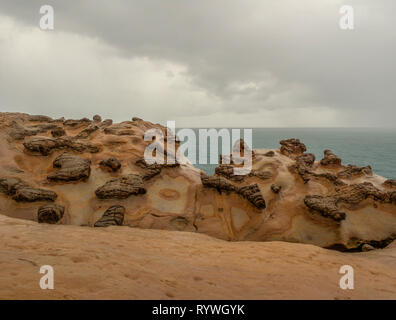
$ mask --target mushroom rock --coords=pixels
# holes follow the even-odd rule
[[[123,224],[124,218],[125,208],[122,206],[118,205],[114,205],[114,206],[109,207],[104,213],[102,217],[94,224],[94,227],[101,227],[116,226],[120,226]]]
[[[62,218],[64,214],[64,206],[57,204],[48,204],[50,205],[45,205],[38,208],[38,222],[41,223],[55,224],[59,222]]]
[[[54,168],[61,168],[58,172],[48,175],[47,179],[51,181],[65,181],[63,182],[72,181],[82,180],[84,181],[88,179],[91,171],[90,168],[91,161],[79,157],[68,153],[63,153],[54,160],[53,165]]]

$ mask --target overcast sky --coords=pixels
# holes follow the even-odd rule
[[[194,0],[94,0],[72,1],[0,0],[0,111],[16,111],[70,118],[92,117],[95,113],[116,121],[129,120],[133,115],[155,122],[165,123],[169,120],[175,120],[178,127],[236,126],[241,127],[396,126],[396,0],[388,0]],[[42,31],[39,27],[40,5],[51,4],[55,11],[55,31]],[[340,7],[345,4],[352,5],[355,11],[355,30],[347,31],[339,29]]]

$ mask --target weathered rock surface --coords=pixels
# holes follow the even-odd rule
[[[305,205],[309,208],[319,213],[324,217],[328,217],[336,221],[340,221],[346,219],[346,213],[339,210],[337,203],[338,201],[338,196],[329,196],[311,195],[307,195],[304,200]]]
[[[265,242],[223,241],[202,234],[161,230],[146,230],[126,227],[92,228],[57,225],[39,225],[35,222],[11,218],[0,215],[1,242],[0,259],[0,299],[159,299],[238,299],[329,299],[333,300],[368,299],[396,299],[396,246],[369,252],[347,253],[337,252],[310,245],[277,241]],[[55,290],[41,290],[38,284],[40,265],[48,264],[55,267]],[[353,266],[355,274],[355,290],[343,290],[338,286],[341,276],[338,272],[340,267],[346,264]]]
[[[220,194],[222,191],[229,192],[235,192],[239,194],[246,199],[253,205],[259,209],[265,209],[266,206],[265,201],[257,184],[254,184],[240,187],[233,185],[230,181],[225,178],[221,177],[201,175],[201,180],[204,187],[216,189]]]
[[[122,206],[116,205],[108,208],[104,213],[101,219],[97,221],[94,225],[94,227],[101,227],[116,226],[120,226],[123,224],[124,218],[125,208]]]
[[[119,160],[113,157],[110,157],[110,158],[103,160],[100,162],[100,166],[103,168],[112,172],[116,172],[117,171],[121,168],[121,164]]]
[[[260,179],[265,180],[269,179],[272,177],[272,173],[269,171],[261,171],[251,170],[248,174],[244,175],[240,175],[234,174],[234,166],[232,165],[224,164],[220,164],[219,166],[215,168],[215,174],[221,176],[225,177],[230,180],[235,182],[239,182],[243,181],[248,177],[256,177]]]
[[[64,216],[57,224],[85,225],[92,226],[103,216],[104,209],[114,205],[121,205],[125,208],[124,224],[136,228],[178,230],[202,233],[221,239],[232,240],[270,241],[275,240],[308,243],[323,247],[360,251],[364,243],[381,248],[396,235],[396,191],[390,182],[384,184],[385,179],[373,173],[369,167],[344,166],[327,151],[323,160],[325,164],[315,160],[305,145],[298,139],[283,140],[280,149],[255,150],[251,165],[252,170],[243,175],[234,175],[233,169],[240,166],[231,155],[226,155],[223,160],[231,160],[229,165],[225,162],[217,167],[214,177],[201,176],[201,172],[188,163],[169,165],[148,164],[143,161],[145,149],[151,142],[143,139],[146,130],[158,128],[164,135],[157,152],[168,158],[167,147],[174,145],[177,150],[180,144],[174,135],[168,134],[165,127],[139,119],[113,124],[111,120],[88,119],[74,120],[35,118],[19,113],[0,113],[0,178],[0,214],[26,219],[38,220],[37,207],[46,203],[30,203],[26,201],[55,201],[64,207]],[[53,163],[64,157],[64,151],[73,156],[70,166],[63,164],[59,168],[53,168]],[[121,170],[111,171],[119,165],[102,166],[98,164],[110,158],[116,158],[122,165]],[[9,135],[16,128],[27,130],[28,134],[23,133],[18,141]],[[86,160],[92,162],[89,178],[83,183],[58,183],[64,181],[80,181],[86,179],[88,169]],[[54,183],[47,176],[64,174],[65,178]],[[53,138],[53,132],[59,130],[62,136]],[[80,140],[75,137],[85,131]]]
[[[62,128],[58,127],[51,130],[51,133],[52,137],[57,138],[63,136],[67,135],[66,134],[65,130]]]
[[[65,149],[73,151],[80,153],[87,152],[92,153],[96,153],[101,150],[96,146],[88,143],[82,142],[70,137],[62,137],[57,139],[47,138],[34,138],[30,140],[23,143],[24,147],[28,150],[32,152],[37,152],[43,155],[47,155],[51,154],[55,150],[61,150]]]
[[[51,181],[65,181],[63,182],[71,181],[75,181],[80,180],[85,181],[89,178],[91,170],[90,167],[91,161],[68,153],[63,153],[54,160],[53,165],[54,168],[61,168],[55,173],[51,174],[47,176],[47,179]]]
[[[394,188],[396,188],[396,180],[394,179],[388,179],[384,182],[384,186]]]
[[[372,175],[372,171],[371,166],[361,167],[353,165],[348,165],[344,170],[338,173],[338,177],[343,178],[347,178],[349,179],[357,176],[366,175]]]
[[[324,153],[324,158],[320,161],[321,165],[325,166],[332,165],[338,166],[341,165],[342,160],[338,157],[330,150],[325,150]]]
[[[112,179],[107,182],[102,186],[98,188],[95,192],[96,196],[100,199],[122,199],[127,198],[131,195],[137,195],[146,193],[141,176],[134,174],[130,174],[128,175],[122,176],[118,178]]]
[[[12,197],[12,199],[18,202],[24,202],[47,201],[53,201],[57,198],[57,194],[53,191],[44,189],[36,188],[31,187],[24,182],[17,178],[5,178],[0,180],[0,192]]]
[[[148,164],[145,160],[144,158],[140,158],[135,161],[135,165],[143,169],[143,180],[148,180],[154,177],[155,176],[160,174],[163,168],[175,168],[180,166],[180,164],[179,163],[169,164],[165,162],[164,164],[158,164],[156,163],[152,164]]]
[[[296,139],[292,138],[294,139],[281,140],[280,142],[281,146],[280,151],[283,154],[287,156],[296,156],[303,154],[306,150],[306,146],[298,139]]]
[[[64,206],[56,204],[48,204],[50,205],[46,205],[39,207],[38,212],[38,222],[41,223],[55,224],[59,222],[62,218],[64,214]]]
[[[85,139],[89,138],[91,134],[99,129],[99,126],[94,124],[92,125],[90,125],[86,128],[82,130],[79,134],[74,137],[77,139]]]

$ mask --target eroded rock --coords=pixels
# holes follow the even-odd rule
[[[276,194],[278,194],[281,190],[281,186],[280,186],[276,184],[272,184],[271,187],[272,192]]]
[[[94,124],[92,125],[90,125],[86,128],[82,130],[79,134],[74,137],[77,139],[85,139],[90,137],[90,135],[99,129],[99,126],[98,126]]]
[[[394,179],[390,179],[386,180],[384,183],[383,182],[384,186],[392,188],[396,188],[396,180]]]
[[[109,171],[115,172],[119,170],[121,168],[121,164],[119,160],[113,157],[110,157],[109,159],[103,160],[99,163],[101,167]]]
[[[96,196],[101,199],[123,199],[127,198],[131,195],[145,194],[146,190],[144,187],[142,177],[139,175],[133,174],[129,174],[110,180],[100,187],[95,191]]]
[[[48,204],[50,205],[46,205],[39,207],[38,212],[38,222],[41,223],[55,224],[61,220],[64,214],[64,209],[65,209],[62,205],[56,204]]]
[[[320,161],[321,165],[325,166],[332,165],[337,166],[341,165],[341,158],[337,157],[331,150],[325,150],[324,153],[324,158]]]
[[[265,209],[266,205],[265,201],[257,184],[256,184],[245,186],[238,188],[237,192],[245,198],[250,202],[256,207],[259,209]]]
[[[34,138],[30,140],[23,143],[24,147],[28,150],[32,152],[37,152],[45,156],[51,154],[55,150],[65,149],[73,151],[80,153],[87,152],[92,153],[96,153],[100,151],[99,147],[94,145],[77,140],[71,137],[61,137],[56,139],[52,138]]]
[[[227,179],[223,177],[219,176],[207,176],[203,174],[201,176],[201,181],[204,187],[217,189],[219,193],[224,191],[228,193],[231,192],[235,192],[239,194],[246,199],[253,205],[259,209],[264,209],[266,206],[265,201],[257,184],[254,184],[246,186],[238,187],[234,185]]]
[[[116,226],[120,226],[122,225],[124,220],[125,208],[122,206],[118,205],[114,205],[114,206],[109,207],[104,213],[102,217],[94,224],[94,227],[101,227]]]
[[[99,115],[94,115],[93,117],[93,121],[96,122],[101,122],[102,120],[101,116]]]
[[[372,170],[371,166],[361,167],[354,165],[348,165],[344,170],[338,173],[338,177],[341,178],[348,178],[346,179],[352,178],[357,176],[366,175],[372,175]]]
[[[5,178],[0,180],[0,192],[1,192],[7,195],[12,196],[12,199],[18,202],[24,202],[47,201],[53,201],[57,198],[57,194],[51,190],[36,188],[30,186],[24,182],[17,178]]]
[[[67,135],[66,134],[65,130],[63,128],[59,127],[56,128],[52,130],[51,129],[51,133],[52,137],[57,138],[63,136]]]
[[[84,181],[88,179],[90,175],[90,167],[91,161],[68,153],[63,153],[54,160],[53,165],[54,168],[61,168],[58,172],[47,176],[47,179],[51,181],[65,181],[63,182],[72,181],[82,180]]]
[[[293,139],[281,140],[280,142],[281,146],[280,151],[283,154],[287,156],[297,156],[303,154],[306,150],[306,146],[298,139],[291,138]]]
[[[135,165],[143,169],[143,180],[148,180],[161,173],[162,169],[165,168],[175,168],[181,166],[179,165],[181,164],[177,163],[172,164],[166,163],[166,158],[164,164],[158,164],[156,163],[152,164],[148,164],[145,160],[144,158],[140,158],[135,161]]]
[[[346,213],[339,210],[337,203],[337,197],[333,196],[308,195],[307,195],[304,199],[305,205],[310,209],[315,211],[319,213],[324,217],[328,217],[338,222],[346,218]]]

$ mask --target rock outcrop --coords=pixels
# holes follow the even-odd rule
[[[61,181],[65,182],[70,181],[76,181],[80,180],[85,181],[89,178],[91,170],[90,167],[91,161],[68,153],[63,153],[54,160],[53,165],[54,168],[61,168],[56,173],[48,175],[47,179],[51,181]]]
[[[101,227],[116,226],[120,226],[123,224],[124,218],[125,208],[122,206],[117,205],[109,207],[106,211],[105,211],[103,215],[94,225],[94,227]]]
[[[114,124],[110,119],[102,121],[97,116],[93,119],[68,120],[14,113],[0,113],[0,140],[2,144],[0,161],[0,214],[38,221],[38,207],[54,202],[64,207],[63,217],[57,220],[62,214],[57,206],[46,206],[41,212],[54,217],[58,224],[85,225],[93,226],[103,215],[104,209],[115,205],[125,207],[123,224],[134,228],[180,230],[201,233],[221,239],[229,240],[270,241],[274,240],[307,243],[328,248],[361,251],[364,243],[381,248],[396,235],[396,192],[394,180],[386,179],[375,174],[370,167],[344,166],[339,158],[326,149],[323,160],[317,161],[300,139],[281,140],[280,149],[252,150],[251,170],[242,175],[234,175],[234,169],[243,167],[232,154],[223,156],[223,162],[216,168],[214,176],[207,176],[187,162],[168,164],[166,160],[172,154],[167,147],[180,147],[177,137],[163,126],[139,119]],[[149,164],[144,161],[145,148],[153,142],[142,139],[149,129],[161,130],[163,136],[156,151],[165,158],[165,164]],[[248,148],[241,139],[236,145],[242,146],[242,157]]]

